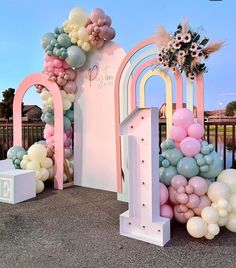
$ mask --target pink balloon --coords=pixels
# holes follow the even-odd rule
[[[200,201],[200,199],[197,195],[193,194],[190,194],[188,197],[188,203],[185,205],[189,208],[195,208],[199,205]]]
[[[169,137],[178,142],[182,141],[187,135],[187,133],[185,129],[181,127],[176,126],[172,126],[170,130]]]
[[[199,207],[194,208],[193,210],[196,215],[200,216],[203,208],[204,208],[211,205],[211,201],[209,199],[206,195],[202,195],[204,196],[200,196],[200,202],[198,206]]]
[[[166,205],[161,206],[160,211],[160,216],[162,217],[169,218],[171,220],[173,217],[173,211],[171,207],[169,205],[165,204]]]
[[[188,195],[185,193],[178,194],[177,192],[176,196],[176,200],[181,204],[185,204],[188,203],[189,199]]]
[[[63,88],[65,92],[66,91],[68,93],[75,93],[77,89],[76,83],[73,81],[67,81],[67,82],[64,86]]]
[[[105,18],[106,20],[106,24],[109,26],[111,26],[112,21],[111,20],[110,16],[107,16],[106,14]]]
[[[175,140],[175,148],[179,149],[180,147],[180,142],[176,142]]]
[[[181,185],[180,187],[179,185],[179,189],[178,187],[177,192],[178,194],[185,193],[185,187]]]
[[[62,68],[54,68],[54,74],[56,75],[60,75],[58,74],[64,71],[64,69]]]
[[[70,159],[71,158],[73,154],[73,150],[70,148],[65,148],[64,151],[64,155],[66,159]]]
[[[177,207],[176,209],[177,206],[175,206],[174,209],[174,216],[177,221],[181,223],[186,223],[187,221],[187,219],[185,218],[183,213],[177,211]]]
[[[99,8],[94,8],[96,9],[92,10],[90,17],[90,20],[94,23],[98,21],[99,19],[103,19],[105,16],[105,14],[103,10]]]
[[[188,194],[192,194],[194,191],[193,186],[189,185],[188,184],[185,188],[186,193]]]
[[[185,156],[190,156],[190,157],[194,156],[199,153],[201,149],[201,145],[199,141],[199,140],[196,139],[191,137],[187,137],[181,141],[180,144],[180,149]]]
[[[108,41],[113,39],[114,38],[116,34],[115,30],[111,27],[110,26],[106,36],[106,40],[108,40]]]
[[[159,183],[160,195],[160,206],[164,205],[167,201],[169,196],[168,190],[166,186],[162,183]]]
[[[69,77],[69,80],[73,80],[71,81],[75,80],[76,76],[76,72],[74,70],[70,69],[69,69],[65,71],[66,75],[67,73]]]
[[[94,47],[99,49],[99,48],[103,47],[103,46],[105,42],[103,39],[98,39],[100,40],[96,40],[92,42],[92,43]]]
[[[190,208],[188,211],[183,214],[186,219],[187,220],[188,220],[193,217],[194,217],[194,213]]]
[[[178,203],[175,197],[176,195],[176,190],[171,186],[170,185],[168,189],[169,191],[169,198],[170,202],[174,204],[178,204]]]
[[[176,110],[173,115],[173,122],[175,126],[177,126],[182,127],[186,129],[194,122],[194,118],[193,114],[190,110],[185,108],[181,108]]]
[[[208,184],[206,180],[201,177],[197,176],[194,177],[193,177],[189,180],[188,184],[193,187],[193,191],[195,195],[201,196],[206,194],[208,190]]]
[[[72,142],[73,141],[69,138],[67,138],[64,142],[64,147],[67,147],[71,146]]]
[[[71,69],[71,68],[67,63],[65,60],[62,61],[63,65],[64,66],[62,66],[64,70]]]
[[[189,126],[187,131],[188,135],[189,136],[194,138],[199,139],[203,137],[205,132],[204,129],[204,128],[201,124],[197,123],[193,123],[193,124]]]
[[[70,137],[71,139],[73,131],[72,127],[70,128],[66,131],[65,132],[65,133],[69,139]]]
[[[56,59],[54,60],[53,61],[53,65],[57,68],[61,68],[62,67],[62,63],[61,60],[57,59]]]
[[[60,77],[57,77],[56,83],[60,86],[62,86],[62,87],[66,85],[67,82],[68,81]]]
[[[106,25],[102,26],[101,25],[100,30],[99,37],[102,39],[106,39],[106,37],[109,31],[109,27]]]
[[[176,175],[174,176],[173,176],[171,181],[171,185],[174,189],[178,189],[180,186],[186,186],[187,184],[187,180],[184,176],[180,175]]]
[[[188,211],[189,209],[186,205],[182,204],[179,205],[179,210],[184,213]]]
[[[49,137],[51,138],[46,139],[47,146],[48,145],[55,145],[53,144],[55,143],[54,136]]]

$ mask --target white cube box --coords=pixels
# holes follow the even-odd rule
[[[16,169],[12,169],[12,170],[1,171],[0,174],[0,202],[15,204],[32,198],[36,197],[36,185],[35,172],[33,171],[29,171]]]

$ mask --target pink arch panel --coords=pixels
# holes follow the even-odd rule
[[[54,187],[57,189],[63,189],[63,171],[64,155],[63,132],[63,105],[60,90],[56,83],[48,80],[48,78],[45,74],[41,73],[36,73],[29,76],[22,81],[17,90],[14,98],[13,107],[13,132],[14,138],[13,142],[15,146],[22,146],[22,120],[21,116],[22,112],[22,100],[27,90],[31,87],[35,85],[39,84],[47,88],[51,94],[53,98],[54,106],[54,112],[55,124],[54,126],[56,135],[55,136],[55,162],[54,160],[55,168],[55,172]]]

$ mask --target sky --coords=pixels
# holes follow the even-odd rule
[[[117,34],[114,41],[120,44],[127,52],[134,46],[141,41],[154,35],[159,25],[165,26],[168,31],[174,32],[178,23],[185,18],[189,19],[192,28],[198,30],[209,37],[213,40],[224,40],[225,44],[222,49],[211,56],[207,63],[209,71],[205,76],[205,109],[208,110],[218,109],[225,106],[229,101],[236,100],[236,63],[235,65],[236,33],[235,29],[236,23],[236,0],[230,0],[215,1],[203,0],[136,0],[130,1],[126,0],[114,1],[97,0],[77,1],[73,0],[59,1],[52,0],[48,1],[44,0],[0,0],[0,8],[1,12],[0,19],[1,30],[0,39],[0,93],[5,89],[9,87],[16,88],[25,77],[35,72],[41,72],[43,64],[43,49],[41,48],[40,41],[43,34],[54,30],[55,27],[62,26],[64,20],[66,20],[71,9],[75,7],[81,7],[89,12],[96,7],[102,8],[112,19],[112,25],[115,29]],[[147,99],[150,105],[154,106],[158,106],[164,101],[164,84],[157,78],[153,78],[148,84],[148,94]],[[37,104],[41,106],[41,101],[39,95],[33,90],[29,90],[24,99],[24,104]]]

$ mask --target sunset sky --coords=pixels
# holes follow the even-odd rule
[[[215,1],[203,0],[183,0],[179,1],[155,0],[139,0],[131,1],[123,0],[117,1],[93,0],[81,1],[69,0],[64,1],[44,0],[37,1],[27,0],[0,0],[0,8],[1,12],[0,21],[1,28],[0,43],[0,89],[1,91],[9,87],[17,88],[20,82],[28,75],[32,73],[41,71],[43,63],[43,50],[40,45],[40,41],[41,37],[44,33],[52,31],[57,26],[61,26],[64,20],[67,19],[70,10],[75,7],[81,7],[89,12],[96,7],[102,8],[112,19],[112,25],[116,30],[117,34],[114,41],[120,44],[127,52],[135,45],[142,40],[154,35],[156,30],[159,25],[164,25],[168,31],[174,32],[178,23],[182,21],[184,18],[188,18],[193,29],[199,30],[202,34],[207,36],[213,40],[225,40],[225,46],[218,52],[211,56],[207,63],[210,72],[205,75],[205,109],[218,109],[221,102],[224,107],[230,100],[236,100],[236,65],[234,61],[236,57],[236,33],[235,29],[236,23],[236,1],[232,0]],[[164,90],[162,82],[157,78],[153,78],[148,85],[148,104],[154,106],[160,106],[164,99]],[[41,105],[40,97],[32,90],[24,97],[24,103],[36,104]]]

